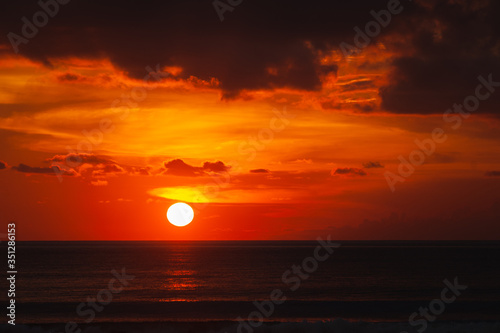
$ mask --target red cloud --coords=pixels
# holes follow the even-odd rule
[[[163,174],[167,174],[179,176],[188,176],[192,177],[205,175],[211,172],[215,173],[219,173],[227,171],[230,169],[230,166],[225,165],[222,161],[212,162],[205,162],[202,167],[197,167],[187,164],[183,160],[179,159],[175,159],[168,162],[164,162],[164,166],[166,169]]]
[[[365,176],[367,175],[365,171],[361,169],[357,168],[337,168],[333,173],[332,171],[332,175],[346,175],[361,176]]]

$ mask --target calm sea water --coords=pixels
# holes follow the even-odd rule
[[[317,241],[187,242],[19,242],[17,249],[17,264],[18,270],[16,292],[18,323],[60,323],[69,321],[82,322],[86,317],[78,315],[76,309],[80,303],[96,297],[100,290],[107,289],[114,269],[134,276],[120,293],[115,293],[111,302],[95,313],[94,323],[105,322],[211,321],[218,320],[234,320],[239,316],[246,318],[255,308],[253,301],[269,300],[272,290],[280,289],[288,300],[277,307],[267,321],[331,320],[339,318],[375,322],[407,321],[410,314],[441,295],[445,279],[452,281],[457,276],[459,284],[468,285],[455,302],[448,306],[438,320],[483,321],[500,320],[500,242],[339,242],[340,246],[306,278],[294,292],[282,278],[283,274],[294,265],[300,265],[305,258],[313,256]]]

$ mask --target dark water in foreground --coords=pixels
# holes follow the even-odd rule
[[[276,322],[322,321],[341,319],[349,321],[363,321],[388,325],[392,322],[408,323],[409,316],[421,307],[427,308],[433,299],[440,298],[446,280],[468,286],[455,300],[445,305],[444,311],[436,317],[436,321],[448,323],[455,321],[488,325],[500,320],[500,242],[339,242],[340,247],[323,249],[318,253],[325,257],[329,250],[334,252],[324,262],[306,259],[308,273],[303,270],[298,274],[291,270],[293,265],[301,266],[305,258],[313,257],[318,243],[314,241],[266,241],[243,242],[22,242],[17,245],[16,324],[64,323],[69,321],[83,323],[92,317],[92,323],[129,322],[212,322],[235,321],[237,317],[246,318],[258,309],[253,301],[269,301],[272,290],[278,289],[287,300],[270,308],[269,302],[260,311],[265,321]],[[110,285],[114,270],[121,272],[123,268],[129,277]],[[97,298],[105,303],[112,297],[110,304],[98,304],[93,308],[86,303]],[[324,325],[348,325],[343,320]],[[383,332],[400,331],[394,327]],[[492,332],[500,332],[500,327],[496,326]],[[486,332],[488,328],[484,327],[476,331]],[[2,291],[2,304],[6,295]],[[319,329],[312,327],[304,331]],[[341,327],[334,331],[343,332]]]

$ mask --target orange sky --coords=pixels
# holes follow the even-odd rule
[[[50,240],[311,239],[329,234],[338,239],[497,239],[499,229],[500,121],[492,112],[478,113],[465,118],[457,130],[443,119],[444,108],[419,112],[396,112],[384,94],[402,80],[393,66],[396,60],[416,52],[412,47],[399,47],[402,37],[395,33],[389,33],[368,46],[359,54],[344,58],[338,48],[318,49],[305,40],[304,47],[312,49],[316,65],[336,67],[335,71],[318,74],[319,86],[308,90],[289,84],[244,88],[229,97],[222,76],[198,77],[174,61],[143,63],[143,76],[151,75],[147,83],[104,52],[99,58],[82,54],[46,56],[50,65],[31,56],[8,51],[0,53],[0,113],[2,222],[17,221],[19,240]],[[415,141],[428,139],[436,127],[443,129],[447,137],[405,181],[397,183],[393,192],[387,180],[387,172],[398,173],[399,156],[409,157],[416,148]],[[165,215],[167,208],[176,201],[190,202],[195,210],[195,220],[184,229],[169,225]],[[265,70],[270,77],[295,68],[292,62],[281,67],[270,64]],[[444,102],[449,108],[467,96],[458,94],[463,98]],[[477,79],[468,91],[473,94]],[[487,77],[490,72],[481,72],[476,74]]]

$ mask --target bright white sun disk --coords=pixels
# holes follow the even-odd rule
[[[170,206],[167,211],[167,217],[170,223],[176,226],[181,227],[188,225],[192,221],[194,217],[194,212],[192,208],[186,203],[179,202]]]

